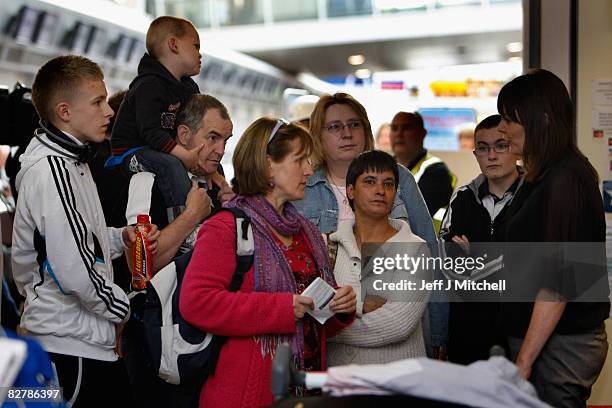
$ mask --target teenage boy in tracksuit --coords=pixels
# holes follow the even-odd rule
[[[482,173],[470,183],[458,189],[451,201],[443,222],[440,234],[445,241],[454,242],[467,249],[470,243],[495,241],[495,229],[503,219],[503,215],[523,181],[522,169],[515,164],[519,157],[512,153],[508,141],[504,139],[504,135],[497,131],[497,126],[502,118],[498,115],[492,115],[483,120],[475,129],[475,148],[474,153]],[[496,304],[470,301],[450,303],[448,357],[451,362],[467,364],[488,358],[490,349],[495,344],[505,345],[497,327],[498,323],[498,308]]]
[[[56,370],[64,398],[74,407],[113,406],[127,382],[116,352],[117,328],[129,318],[130,307],[127,295],[113,281],[112,260],[131,250],[135,238],[134,227],[106,228],[104,216],[88,163],[93,157],[93,143],[102,143],[113,112],[106,101],[107,93],[100,66],[86,58],[71,55],[52,58],[40,68],[33,83],[32,100],[41,120],[41,126],[20,158],[21,168],[16,180],[19,193],[14,223],[12,255],[12,270],[17,287],[26,300],[20,326],[38,341],[49,354]],[[149,238],[155,251],[158,233],[155,226]]]

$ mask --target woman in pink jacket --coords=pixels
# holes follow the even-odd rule
[[[312,299],[299,294],[318,276],[336,288],[333,275],[329,269],[326,247],[317,228],[298,213],[289,201],[303,199],[305,183],[312,171],[308,158],[312,148],[312,140],[306,130],[283,121],[263,118],[256,121],[247,129],[237,145],[233,158],[238,196],[227,204],[241,209],[249,216],[253,230],[255,248],[254,265],[245,275],[241,289],[237,293],[228,290],[235,267],[236,230],[233,214],[222,212],[208,220],[201,228],[192,259],[187,270],[181,291],[180,310],[185,319],[202,330],[229,338],[222,348],[214,375],[209,376],[200,394],[200,407],[258,407],[270,405],[273,400],[271,389],[271,362],[277,345],[287,341],[291,346],[294,362],[300,370],[325,370],[325,340],[351,323],[355,314],[356,296],[350,285],[338,288],[330,306],[336,314],[322,326],[305,312],[314,306]]]

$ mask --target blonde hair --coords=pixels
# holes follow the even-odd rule
[[[333,105],[338,104],[346,105],[355,111],[362,123],[364,129],[365,141],[364,151],[368,151],[373,149],[375,144],[371,126],[365,108],[354,98],[350,95],[342,92],[338,92],[333,95],[327,94],[323,94],[315,106],[310,118],[310,130],[313,140],[313,150],[311,156],[312,163],[315,170],[325,166],[326,165],[323,151],[321,141],[323,127],[325,124],[325,115],[328,108]]]
[[[171,36],[181,38],[190,32],[191,29],[197,32],[196,28],[190,20],[172,16],[160,16],[151,22],[146,35],[146,48],[148,53],[154,58],[159,59],[162,47],[167,38]]]
[[[38,70],[32,86],[32,101],[41,119],[52,122],[54,115],[55,104],[61,99],[71,99],[75,96],[77,89],[81,82],[86,79],[103,81],[104,77],[103,73],[100,67],[94,62],[85,57],[73,55],[66,55],[53,58],[48,61]]]
[[[238,195],[248,195],[265,194],[271,190],[269,183],[269,170],[268,157],[274,162],[278,163],[291,153],[291,142],[299,139],[300,147],[298,155],[303,153],[310,154],[313,145],[311,136],[306,130],[299,126],[292,124],[284,124],[279,128],[270,142],[268,140],[273,129],[277,123],[277,119],[267,118],[259,118],[247,128],[237,144],[233,155],[232,162],[234,169],[236,182],[234,188]]]

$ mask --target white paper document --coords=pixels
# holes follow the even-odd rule
[[[330,308],[331,302],[336,292],[334,288],[318,276],[303,292],[301,295],[309,297],[314,301],[314,309],[306,312],[316,319],[319,323],[324,324],[334,313]]]

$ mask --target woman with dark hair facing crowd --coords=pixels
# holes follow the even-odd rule
[[[244,281],[238,293],[228,291],[235,267],[236,226],[233,215],[228,212],[220,212],[209,219],[202,227],[181,290],[180,309],[184,318],[199,329],[228,338],[220,353],[215,373],[208,377],[200,396],[200,407],[256,407],[269,406],[273,400],[271,389],[271,363],[277,345],[287,342],[291,345],[293,360],[299,370],[318,371],[326,368],[325,339],[351,323],[354,317],[356,297],[351,286],[339,287],[331,303],[331,308],[336,314],[322,325],[305,313],[314,306],[312,299],[299,294],[319,277],[336,288],[336,283],[330,270],[325,243],[319,231],[292,206],[291,201],[302,199],[307,178],[312,174],[309,158],[313,141],[306,130],[282,120],[262,118],[251,124],[240,139],[233,156],[238,195],[225,205],[243,210],[251,221],[254,240],[254,264],[244,277]]]
[[[572,103],[564,83],[554,74],[546,70],[538,69],[514,79],[503,87],[498,98],[498,110],[502,117],[498,130],[508,138],[513,153],[522,154],[526,172],[526,185],[517,194],[514,205],[509,208],[503,232],[505,242],[545,242],[549,243],[580,242],[601,243],[605,241],[605,220],[596,171],[576,145]],[[564,269],[545,274],[534,263],[528,272],[533,279],[542,279],[543,283],[535,300],[529,303],[505,303],[503,319],[511,351],[521,375],[532,382],[542,400],[556,407],[584,407],[605,360],[608,346],[604,325],[610,306],[608,301],[572,302],[572,289],[565,283],[581,279],[581,270],[573,270],[574,276],[568,277]]]

